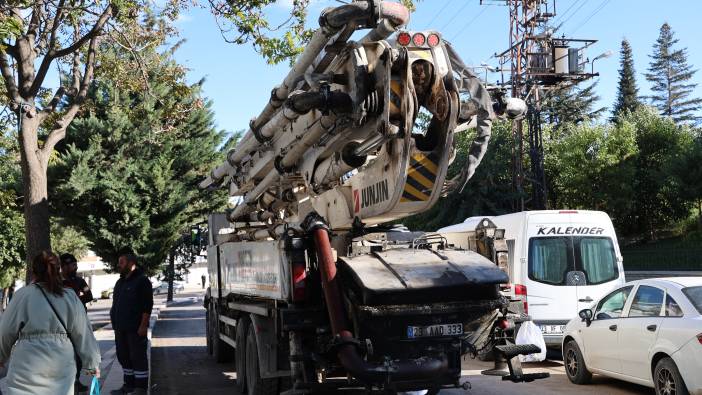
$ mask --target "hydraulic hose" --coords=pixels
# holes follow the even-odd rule
[[[342,366],[355,378],[367,384],[381,384],[391,382],[415,380],[428,380],[440,377],[448,371],[448,360],[444,357],[439,358],[427,357],[394,361],[387,363],[374,363],[366,361],[359,355],[355,339],[349,328],[344,309],[342,295],[328,233],[328,228],[321,218],[313,212],[304,222],[303,227],[313,236],[318,262],[324,295],[333,334],[338,341],[337,352],[337,357]]]

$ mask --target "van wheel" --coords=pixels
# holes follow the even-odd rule
[[[657,362],[654,372],[654,379],[656,395],[688,395],[689,393],[685,384],[672,358],[666,357]]]
[[[274,378],[264,379],[260,377],[260,372],[258,354],[258,347],[255,334],[255,330],[252,324],[250,325],[248,331],[246,341],[246,377],[247,395],[278,395],[278,379]]]
[[[570,381],[575,384],[586,384],[590,383],[592,376],[591,372],[586,367],[582,353],[577,344],[574,340],[570,340],[565,346],[563,351],[565,370]]]
[[[219,336],[219,318],[216,309],[212,308],[209,315],[211,317],[210,321],[210,325],[212,332],[211,340],[212,346],[212,354],[214,357],[216,362],[221,363],[230,362],[233,355],[233,350],[230,345],[224,342]]]
[[[241,315],[237,321],[235,339],[236,344],[235,363],[235,367],[237,375],[236,388],[238,392],[244,394],[246,389],[247,374],[246,365],[246,338],[250,324],[249,317],[246,315]]]

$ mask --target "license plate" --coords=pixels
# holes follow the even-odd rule
[[[408,326],[407,331],[407,338],[427,337],[450,336],[459,335],[463,334],[463,325],[459,323],[453,324],[446,324],[426,326]]]
[[[543,334],[551,335],[556,334],[563,334],[564,329],[566,325],[540,325],[540,328]]]

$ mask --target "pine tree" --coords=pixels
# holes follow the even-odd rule
[[[613,118],[616,119],[620,113],[627,111],[632,113],[640,104],[638,97],[638,88],[636,83],[633,56],[631,47],[627,39],[623,39],[621,44],[620,59],[621,67],[619,71],[619,80],[617,98],[613,110]]]
[[[577,87],[571,87],[553,92],[548,94],[542,104],[541,114],[545,123],[554,125],[554,131],[561,131],[563,126],[567,124],[577,124],[589,120],[596,119],[601,113],[605,111],[605,107],[595,108],[595,107],[600,98],[595,92],[597,81],[583,88]]]
[[[220,209],[226,201],[224,194],[204,192],[197,187],[201,179],[224,156],[218,149],[225,136],[214,128],[214,115],[208,102],[199,96],[200,85],[186,85],[184,69],[167,53],[142,53],[142,58],[149,63],[149,92],[144,91],[139,84],[133,85],[107,77],[97,78],[90,95],[90,112],[77,118],[72,124],[64,146],[60,147],[58,159],[52,169],[57,184],[52,185],[57,212],[71,212],[70,218],[65,218],[88,238],[94,251],[107,262],[114,265],[120,250],[129,246],[140,256],[142,265],[151,273],[155,273],[192,224],[202,221],[207,213]],[[128,58],[131,54],[116,52],[113,59]]]
[[[696,71],[688,64],[686,48],[674,50],[673,46],[680,40],[674,38],[674,34],[669,24],[665,22],[661,27],[659,37],[653,47],[653,54],[649,56],[652,60],[646,75],[647,80],[653,83],[652,89],[654,93],[650,98],[653,105],[659,110],[662,115],[671,117],[677,123],[697,122],[700,118],[694,113],[702,107],[702,98],[689,98],[697,84],[690,82]]]

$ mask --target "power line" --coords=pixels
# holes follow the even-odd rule
[[[429,27],[433,26],[432,25],[443,12],[451,3],[454,0],[449,0],[447,1],[446,1],[443,7],[438,11],[427,25]]]
[[[604,0],[590,15],[573,30],[570,34],[572,35],[583,26],[606,6],[611,0]]]
[[[488,9],[485,6],[482,10],[466,23],[451,39],[451,41],[452,41],[456,38],[464,31],[474,22]]]
[[[553,22],[554,24],[560,19],[565,18],[568,13],[580,0],[574,0],[572,4],[566,9],[566,11],[559,15]]]
[[[587,4],[587,1],[582,1],[581,5],[575,9],[572,14],[565,19],[566,20],[561,21],[560,25],[563,25],[575,15],[577,15],[578,11],[585,5]]]
[[[466,1],[462,7],[456,12],[455,12],[453,16],[440,30],[441,31],[442,31],[454,21],[469,4],[471,4],[471,2],[470,1]]]

